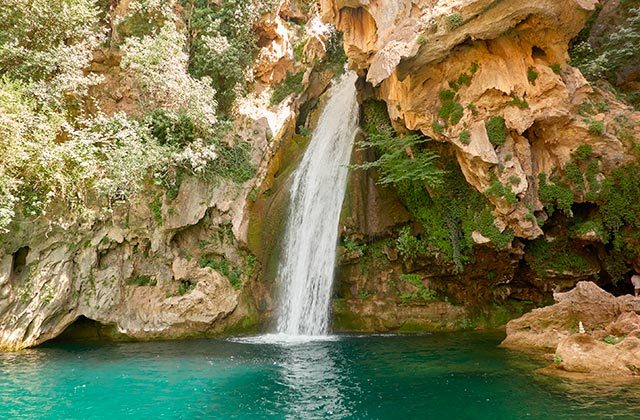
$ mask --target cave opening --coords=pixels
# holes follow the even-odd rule
[[[11,272],[13,276],[20,276],[24,270],[30,249],[28,246],[20,247],[16,252],[13,253],[12,268]]]
[[[75,321],[68,325],[64,331],[55,338],[49,341],[49,343],[59,343],[72,342],[114,340],[117,334],[114,326],[98,322],[83,315],[80,315]]]

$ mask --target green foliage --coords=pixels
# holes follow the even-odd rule
[[[254,56],[258,49],[256,34],[253,28],[254,23],[260,18],[261,14],[272,6],[271,2],[263,2],[256,0],[225,0],[218,3],[205,0],[182,0],[186,11],[190,43],[189,48],[190,52],[189,73],[198,78],[208,77],[216,92],[216,97],[221,111],[226,113],[230,111],[237,95],[243,92],[246,86],[245,72],[252,64]]]
[[[456,13],[446,16],[446,18],[447,26],[449,30],[453,30],[459,28],[463,23],[463,19],[462,15],[458,13]]]
[[[533,85],[535,85],[535,83],[539,76],[538,72],[532,67],[529,67],[527,71],[527,78],[529,82]]]
[[[549,242],[544,238],[537,239],[527,244],[525,249],[529,264],[535,270],[538,275],[546,275],[550,271],[557,273],[571,272],[576,273],[585,273],[591,266],[588,260],[584,256],[574,249],[568,237],[557,237],[553,242]]]
[[[550,217],[557,208],[569,217],[572,217],[573,213],[571,208],[574,201],[573,191],[567,186],[561,183],[558,179],[554,179],[552,184],[548,184],[546,174],[542,173],[539,176],[539,192],[540,198],[546,209]]]
[[[421,35],[418,36],[417,41],[416,41],[418,45],[422,45],[426,44],[427,40],[426,36],[425,36],[421,34]]]
[[[607,344],[614,345],[615,345],[621,342],[624,338],[617,337],[612,335],[608,335],[601,340]]]
[[[456,101],[456,96],[454,91],[450,90],[441,90],[438,95],[441,102],[441,107],[439,108],[437,113],[439,118],[443,120],[446,124],[457,125],[464,115],[464,109],[460,103]]]
[[[640,168],[635,164],[630,164],[623,167],[615,169],[611,173],[603,182],[601,191],[598,198],[598,202],[604,226],[611,235],[615,245],[621,249],[623,241],[621,229],[626,226],[636,229],[640,228],[640,201],[636,198],[640,196]]]
[[[563,361],[562,357],[561,356],[556,354],[553,359],[555,365],[561,365]]]
[[[142,286],[154,286],[157,284],[157,280],[147,275],[139,275],[137,276],[132,278],[127,281],[127,284],[131,285]]]
[[[489,119],[485,124],[486,131],[489,139],[492,144],[497,146],[503,145],[506,140],[508,133],[506,127],[504,118],[500,116],[494,116]]]
[[[594,120],[590,120],[592,121],[589,121],[589,131],[593,134],[601,136],[604,134],[605,130],[605,126],[603,121]]]
[[[461,143],[465,145],[469,145],[471,136],[469,131],[468,130],[464,130],[464,131],[460,133],[459,139]]]
[[[156,224],[160,226],[164,223],[164,220],[162,212],[162,202],[160,197],[158,195],[149,205],[149,207],[151,211],[153,219]]]
[[[2,2],[0,9],[0,74],[9,79],[24,81],[28,86],[28,90],[50,106],[57,108],[86,94],[89,87],[96,84],[100,79],[94,75],[83,72],[92,59],[92,51],[100,45],[104,35],[99,20],[99,12],[92,0],[13,0]]]
[[[304,75],[304,71],[300,71],[300,72],[292,74],[293,73],[288,73],[284,80],[279,84],[275,86],[271,96],[270,101],[271,105],[276,105],[282,102],[285,98],[294,93],[297,94],[301,94],[304,89],[304,85],[302,84],[302,80]]]
[[[436,299],[437,295],[435,291],[431,289],[427,289],[424,285],[422,281],[422,277],[417,274],[401,274],[399,277],[400,280],[408,283],[412,285],[417,289],[416,292],[409,294],[403,294],[399,296],[403,300],[420,300],[426,302],[432,301]]]
[[[183,296],[191,291],[195,288],[196,284],[191,282],[190,280],[182,280],[178,286],[178,288],[177,292],[179,296]]]
[[[581,161],[585,161],[591,157],[593,153],[593,148],[589,145],[581,145],[576,148],[576,149],[571,155],[573,159],[579,162]]]
[[[379,183],[384,184],[395,184],[405,181],[421,181],[431,185],[436,185],[441,182],[442,172],[435,165],[435,161],[440,157],[434,152],[426,150],[422,147],[429,139],[420,135],[410,134],[400,137],[394,136],[391,127],[377,134],[370,135],[368,140],[361,142],[362,147],[372,147],[380,153],[376,161],[363,163],[354,167],[358,169],[367,170],[373,168],[378,169],[380,174]],[[409,149],[412,153],[408,154]]]
[[[176,147],[181,148],[193,142],[198,134],[191,118],[186,113],[182,112],[177,115],[162,109],[155,109],[147,118],[147,123],[150,127],[151,133],[157,140],[160,145]]]
[[[432,128],[436,134],[443,134],[446,127],[437,121],[434,121],[432,124]]]
[[[407,226],[404,226],[401,230],[396,241],[396,246],[401,256],[406,259],[412,259],[425,252],[424,243],[421,241],[411,233],[411,229]]]
[[[561,65],[557,63],[550,65],[550,67],[555,74],[560,75],[561,71]]]
[[[585,28],[573,42],[570,50],[571,60],[571,65],[578,67],[589,80],[606,79],[615,84],[617,80],[617,73],[623,69],[635,66],[640,55],[640,4],[636,1],[626,1],[620,3],[619,12],[622,16],[626,16],[626,20],[612,31],[603,35],[592,45],[589,39],[589,31],[598,13],[594,14]]]
[[[353,168],[364,170],[375,168],[379,170],[379,184],[394,184],[405,181],[425,182],[430,185],[437,185],[440,181],[443,173],[435,166],[435,162],[438,158],[437,154],[424,148],[429,139],[423,136],[414,134],[408,134],[402,137],[397,136],[391,126],[386,109],[383,103],[377,102],[371,102],[365,106],[363,127],[368,136],[367,140],[360,143],[362,148],[373,148],[377,153],[378,159],[372,162],[366,162]]]
[[[513,192],[510,187],[506,186],[496,179],[494,179],[491,183],[489,188],[485,191],[485,195],[504,199],[510,204],[517,204],[518,201],[516,196]]]
[[[212,259],[204,256],[199,259],[199,267],[213,269],[226,277],[234,289],[240,289],[243,284],[242,278],[243,272],[241,268],[233,266],[227,259],[223,257],[219,259]]]
[[[415,219],[422,224],[425,233],[419,237],[413,235],[408,227],[403,228],[397,240],[397,246],[402,256],[409,259],[422,255],[431,255],[453,265],[457,271],[462,271],[466,263],[472,260],[474,242],[472,238],[472,231],[478,231],[493,242],[494,246],[501,249],[509,244],[513,238],[513,233],[509,231],[500,232],[494,224],[494,218],[490,211],[494,208],[484,196],[468,184],[458,165],[453,161],[446,166],[442,184],[429,188],[428,193],[420,183],[404,182],[396,185],[399,195]]]
[[[469,87],[471,84],[472,78],[473,77],[466,73],[463,73],[458,77],[457,82],[458,84],[463,85]]]
[[[507,102],[507,106],[515,106],[521,109],[528,109],[529,105],[527,101],[523,99],[519,98],[513,95],[511,100]]]

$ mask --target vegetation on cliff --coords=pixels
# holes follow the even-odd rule
[[[62,203],[78,215],[91,218],[98,211],[108,210],[112,203],[126,199],[141,189],[145,182],[154,182],[175,194],[184,174],[208,178],[219,176],[242,182],[252,178],[253,170],[249,162],[249,145],[226,134],[231,126],[224,121],[236,96],[246,85],[245,74],[257,50],[253,25],[273,2],[226,1],[217,6],[205,1],[161,2],[154,0],[130,1],[124,14],[116,14],[107,2],[92,0],[56,1],[33,1],[11,0],[0,9],[0,154],[0,231],[5,231],[14,218],[34,218],[46,212],[52,202]],[[109,76],[92,64],[97,54],[114,57],[117,67],[128,76],[119,83],[127,83],[130,90],[140,92],[136,102],[122,109],[102,109],[99,96],[112,87]]]

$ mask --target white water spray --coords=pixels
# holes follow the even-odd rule
[[[283,252],[278,269],[278,280],[282,287],[280,312],[278,317],[277,332],[281,334],[312,336],[325,335],[328,331],[330,301],[334,270],[339,219],[346,188],[349,162],[355,136],[358,129],[358,111],[355,86],[356,74],[348,74],[330,91],[330,97],[323,111],[300,165],[295,172],[290,194],[290,207]]]

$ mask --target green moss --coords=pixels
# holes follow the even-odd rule
[[[550,65],[550,67],[555,74],[560,75],[561,71],[561,65],[556,63],[557,64],[554,64]]]
[[[425,36],[421,34],[421,35],[418,36],[417,41],[418,45],[422,45],[426,44],[427,40],[426,36]]]
[[[475,117],[478,113],[477,107],[473,104],[471,103],[467,105],[467,109],[469,109]]]
[[[493,145],[498,146],[502,145],[506,140],[508,134],[504,118],[500,116],[494,116],[485,122],[485,126],[488,137],[490,141]]]

